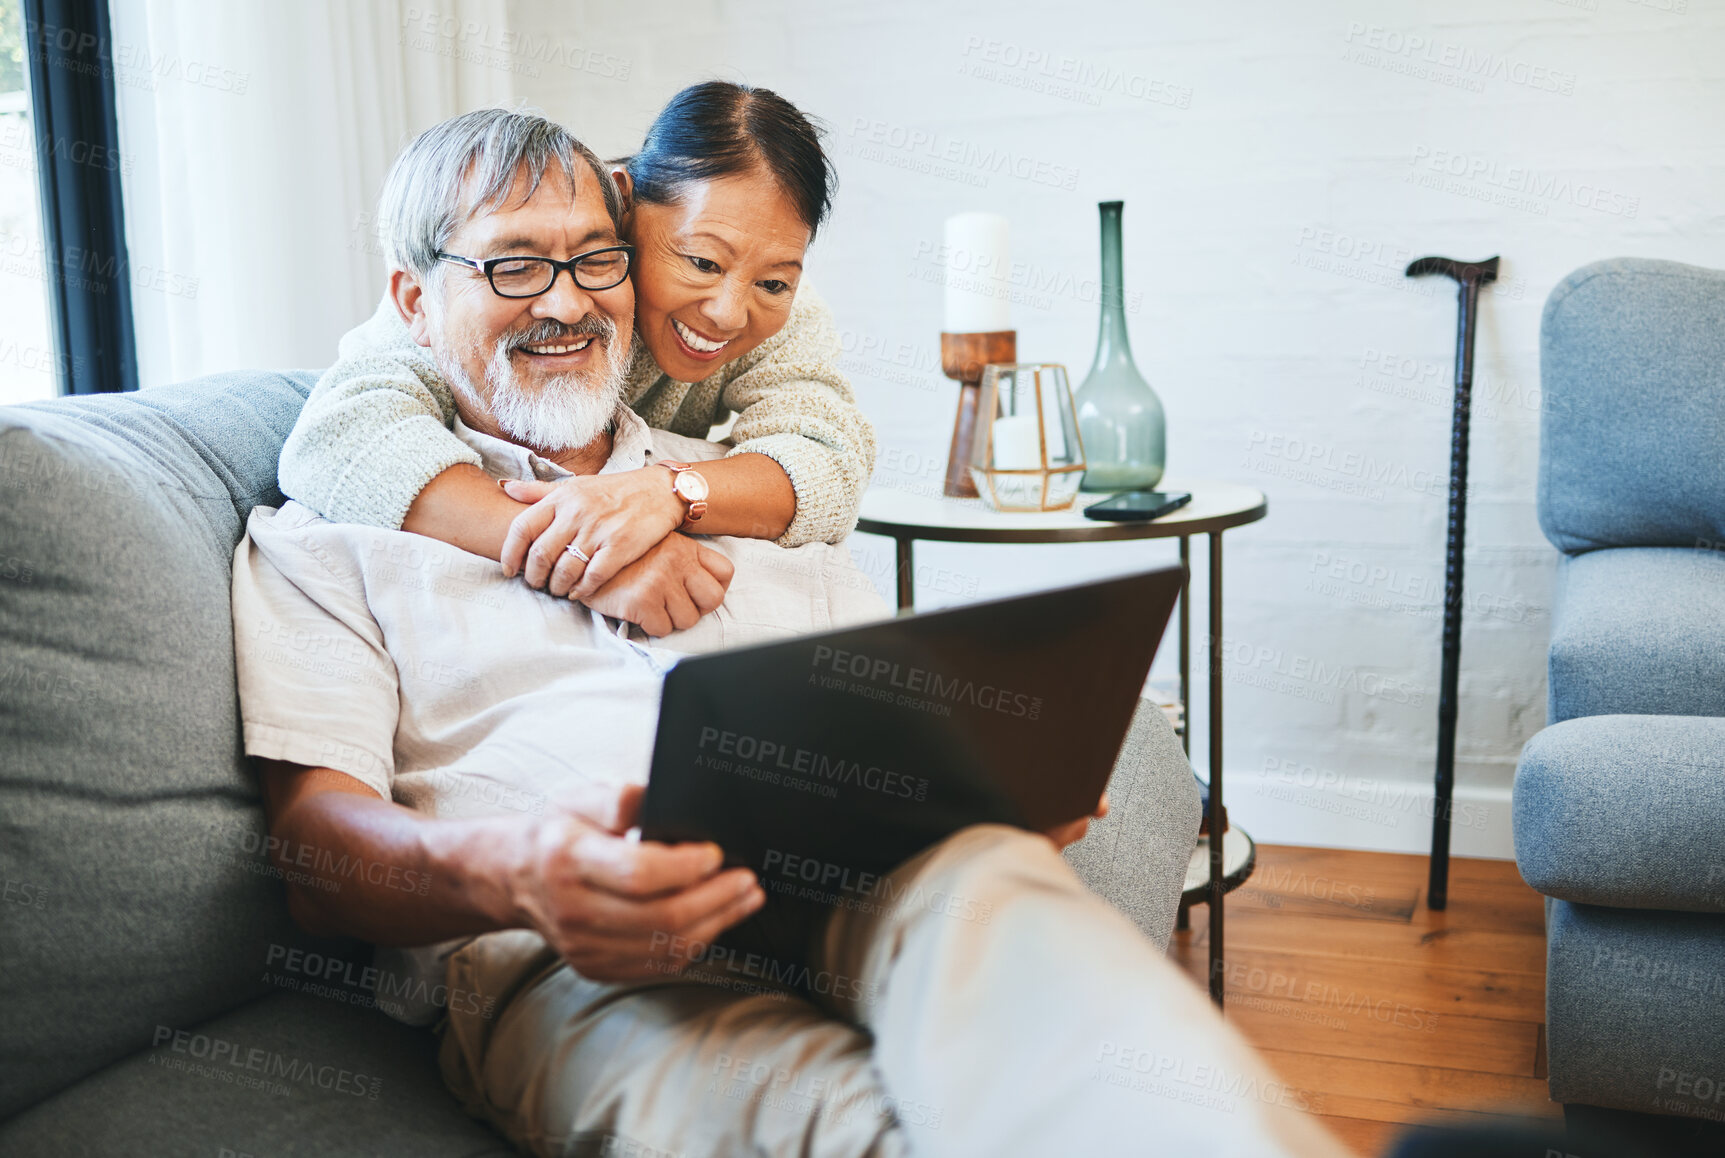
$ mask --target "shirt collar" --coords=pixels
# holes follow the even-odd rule
[[[554,481],[569,477],[572,472],[522,446],[471,428],[457,414],[453,423],[453,431],[460,440],[480,455],[483,469],[493,478],[532,479]],[[597,473],[604,474],[636,469],[646,466],[654,454],[650,429],[642,418],[626,405],[620,403],[613,418],[613,444],[611,456]]]

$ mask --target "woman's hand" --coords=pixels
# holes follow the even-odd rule
[[[506,480],[502,489],[515,501],[533,504],[513,519],[499,558],[506,576],[521,574],[528,585],[584,602],[683,523],[685,506],[672,490],[670,473],[654,464],[644,468],[609,474],[576,476],[553,483]],[[566,549],[572,543],[592,560],[586,563]]]

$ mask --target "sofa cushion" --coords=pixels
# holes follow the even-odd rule
[[[1063,856],[1086,885],[1123,912],[1158,949],[1165,950],[1173,932],[1179,898],[1200,825],[1199,789],[1178,737],[1163,710],[1152,701],[1140,699],[1107,787],[1110,809],[1106,818],[1091,821],[1085,838],[1065,848]]]
[[[1582,716],[1612,714],[1725,715],[1725,552],[1676,548],[1615,548],[1560,559],[1554,595],[1548,665],[1549,720],[1553,723]]]
[[[1515,778],[1512,803],[1516,860],[1523,879],[1542,894],[1589,905],[1725,913],[1725,719],[1660,716],[1592,716],[1556,724],[1535,735],[1524,748]]]
[[[268,945],[292,936],[279,889],[255,842],[263,824],[255,786],[241,760],[228,592],[232,551],[253,503],[275,500],[275,459],[315,376],[248,373],[223,375],[133,395],[74,398],[0,409],[0,871],[7,892],[0,910],[0,1118],[147,1044],[156,1024],[194,1024],[256,995]]]
[[[1725,916],[1600,908],[1554,900],[1547,903],[1547,1028],[1550,1097],[1555,1101],[1721,1121],[1725,1115],[1725,949]]]
[[[1586,265],[1565,278],[1548,297],[1540,328],[1541,421],[1538,508],[1541,525],[1551,542],[1566,553],[1610,546],[1690,546],[1725,538],[1725,352],[1725,272],[1651,259],[1621,258]]]
[[[466,1116],[444,1087],[436,1062],[437,1040],[432,1034],[387,1019],[383,1014],[304,994],[279,994],[177,1035],[169,1024],[152,1036],[152,1045],[0,1125],[0,1152],[19,1158],[73,1158],[114,1155],[359,1155],[443,1158],[514,1153],[490,1128]]]

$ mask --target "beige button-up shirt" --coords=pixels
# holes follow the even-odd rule
[[[645,783],[651,758],[663,672],[680,656],[846,626],[891,614],[842,544],[811,543],[791,550],[758,540],[719,536],[702,540],[731,559],[736,569],[723,605],[691,628],[654,641],[633,627],[505,577],[495,562],[413,533],[328,521],[292,501],[278,509],[254,508],[234,559],[232,603],[244,744],[248,755],[340,770],[386,798],[438,817],[539,814],[560,804],[574,785]],[[724,446],[649,428],[630,408],[618,408],[612,455],[600,473],[639,468],[660,457],[693,461],[722,457]],[[569,472],[521,447],[470,429],[457,421],[455,433],[477,451],[492,477],[552,480]]]

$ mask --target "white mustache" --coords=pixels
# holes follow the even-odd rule
[[[573,326],[547,319],[535,323],[526,329],[500,337],[497,352],[505,356],[527,346],[549,344],[560,340],[571,341],[583,338],[596,338],[609,345],[615,334],[615,326],[607,319],[589,314]]]

